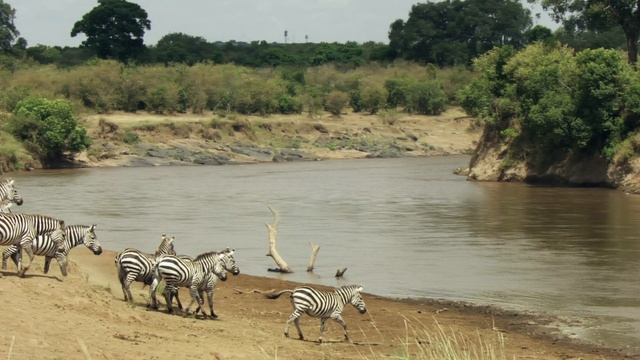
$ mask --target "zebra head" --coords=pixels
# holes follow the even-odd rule
[[[98,241],[95,231],[97,225],[94,224],[88,228],[84,236],[84,243],[87,248],[91,250],[94,254],[95,255],[99,255],[102,253],[102,249],[100,244]]]
[[[213,264],[213,272],[220,280],[225,281],[227,280],[227,276],[225,267],[224,263],[224,259],[227,255],[225,253],[221,253],[216,255],[215,260]]]
[[[5,202],[0,202],[0,213],[11,213],[11,212],[10,208],[12,207],[14,203],[7,200],[3,201]]]
[[[161,236],[161,242],[154,254],[156,258],[163,255],[176,255],[176,252],[174,246],[175,237],[168,237],[164,232]]]
[[[12,178],[1,183],[0,184],[0,201],[4,201],[6,200],[19,206],[23,204],[23,198],[19,195],[15,186],[15,182]]]
[[[225,255],[222,260],[225,270],[230,272],[235,276],[239,275],[240,274],[240,270],[235,260],[234,253],[235,255],[235,251],[236,250],[227,248],[222,252],[220,253]]]
[[[365,303],[361,295],[361,291],[363,290],[363,287],[359,285],[353,285],[345,287],[349,289],[351,294],[350,303],[362,314],[366,313],[367,311]]]

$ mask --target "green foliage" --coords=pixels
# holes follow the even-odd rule
[[[122,137],[122,141],[127,144],[136,144],[140,142],[140,138],[139,138],[138,134],[132,131],[129,130],[124,133]]]
[[[15,9],[12,8],[10,4],[6,3],[4,0],[0,0],[0,50],[4,51],[8,51],[12,49],[12,44],[14,40],[20,34],[14,24],[15,16]]]
[[[335,116],[339,116],[348,103],[350,99],[349,95],[343,92],[338,90],[334,90],[327,95],[325,99],[325,109]]]
[[[477,60],[474,66],[479,76],[460,92],[461,105],[472,115],[481,117],[488,125],[494,127],[505,139],[520,138],[524,141],[519,144],[541,163],[548,163],[553,156],[573,152],[592,154],[598,152],[611,159],[628,133],[637,130],[640,114],[640,79],[636,69],[626,64],[618,51],[603,49],[589,49],[576,53],[569,48],[538,43],[510,56],[500,56],[500,49],[493,50]]]
[[[406,107],[407,111],[420,114],[429,115],[437,115],[443,112],[447,103],[447,99],[441,85],[438,81],[426,81],[422,82],[415,82],[409,85],[406,92]]]
[[[51,162],[62,158],[65,152],[78,152],[88,147],[90,142],[85,129],[78,125],[69,102],[62,100],[50,100],[43,98],[31,97],[19,102],[16,107],[14,113],[7,125],[7,130],[24,143],[28,148],[45,162]]]
[[[124,0],[98,0],[99,5],[95,7],[80,20],[75,23],[71,32],[72,37],[84,32],[87,38],[82,44],[86,47],[93,49],[100,58],[113,58],[126,61],[139,55],[144,48],[143,38],[145,31],[151,28],[151,23],[148,19],[147,12],[138,5]]]
[[[563,21],[565,27],[569,32],[578,31],[609,31],[616,27],[612,24],[616,24],[623,30],[628,46],[628,59],[629,63],[637,63],[638,42],[640,35],[640,20],[637,1],[623,0],[612,1],[604,0],[592,0],[588,1],[580,0],[539,0],[544,9],[551,9],[555,19]],[[536,0],[528,0],[532,3]]]
[[[378,111],[386,106],[386,101],[388,94],[384,87],[377,85],[371,85],[363,87],[365,88],[362,91],[362,108],[367,111],[371,114],[376,114]]]
[[[278,100],[278,107],[277,112],[284,114],[302,113],[302,104],[300,100],[287,94],[283,94]]]
[[[413,6],[406,22],[398,20],[391,24],[389,33],[390,45],[394,52],[404,58],[441,65],[468,64],[472,59],[496,46],[505,45],[521,46],[525,42],[524,32],[531,24],[530,12],[518,0],[453,0],[451,1],[419,3]]]

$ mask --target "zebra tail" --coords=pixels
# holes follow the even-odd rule
[[[273,291],[268,293],[265,293],[264,296],[269,299],[276,299],[278,298],[285,293],[293,293],[293,290],[289,289],[288,289],[277,292]]]

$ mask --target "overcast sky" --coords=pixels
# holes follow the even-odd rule
[[[229,40],[246,41],[261,40],[282,42],[284,29],[288,30],[290,42],[303,42],[307,33],[311,42],[355,41],[360,42],[371,41],[388,42],[387,34],[390,23],[398,18],[407,19],[411,6],[419,0],[129,0],[138,4],[148,12],[152,30],[145,35],[145,44],[154,44],[167,33],[178,32],[201,36],[210,41],[225,41]],[[76,46],[82,41],[82,37],[70,38],[70,32],[74,23],[98,3],[94,0],[4,0],[16,9],[16,26],[29,45],[43,44],[47,45]],[[547,16],[533,22],[556,28]]]

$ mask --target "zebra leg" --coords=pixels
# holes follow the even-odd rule
[[[299,312],[296,308],[287,321],[284,331],[284,333],[285,337],[289,337],[289,327],[292,321],[295,325],[298,332],[299,338],[300,340],[304,340],[304,337],[301,330],[299,323],[299,319],[302,314],[303,313]]]
[[[20,255],[20,248],[16,246],[10,246],[3,252],[2,265],[2,270],[7,270],[7,260],[10,256],[16,267],[18,264],[18,258]]]
[[[327,318],[321,318],[320,321],[320,335],[318,340],[320,344],[321,343],[323,342],[323,334],[325,330],[325,326],[326,324]]]
[[[125,280],[126,276],[123,273],[119,267],[118,272],[118,277],[120,282],[124,297],[124,301],[128,301],[127,290],[126,292],[125,284]]]
[[[158,305],[157,301],[156,296],[157,289],[159,285],[159,280],[155,275],[150,286],[150,291],[149,289],[150,296],[150,300],[151,302],[149,306],[151,309],[158,310]]]
[[[340,314],[337,314],[332,317],[332,318],[341,325],[342,325],[344,332],[345,340],[349,342],[351,342],[351,338],[350,340],[347,330],[347,327],[345,322]]]
[[[176,289],[174,293],[173,294],[174,298],[176,299],[177,305],[180,311],[183,312],[184,310],[184,309],[181,302],[179,298],[179,289]]]
[[[128,273],[124,279],[123,287],[123,291],[125,296],[125,301],[128,301],[129,303],[133,303],[133,297],[131,292],[130,289],[131,284],[134,282],[138,275],[137,273]]]
[[[215,313],[213,307],[213,290],[209,290],[211,291],[207,291],[207,299],[209,306],[211,315],[211,319],[217,319],[218,317]]]
[[[45,258],[44,269],[44,273],[47,274],[49,270],[52,257],[46,256]]]
[[[32,245],[32,239],[29,239],[28,244],[27,242],[23,240],[22,244],[21,244],[24,251],[26,251],[27,255],[28,255],[29,259],[28,263],[20,268],[21,262],[19,262],[19,266],[18,275],[20,277],[24,277],[26,272],[29,268],[31,265],[33,261],[35,256],[33,252]]]
[[[165,286],[165,288],[163,291],[163,295],[164,295],[168,313],[171,314],[173,313],[172,300],[172,291],[169,286]]]
[[[66,277],[67,275],[67,261],[66,256],[65,256],[61,254],[56,254],[56,259],[59,265],[62,275]]]
[[[198,288],[195,284],[190,287],[190,293],[192,298],[198,305],[194,313],[194,317],[197,317],[198,314],[202,308],[203,302],[203,300],[199,297],[199,293]]]

